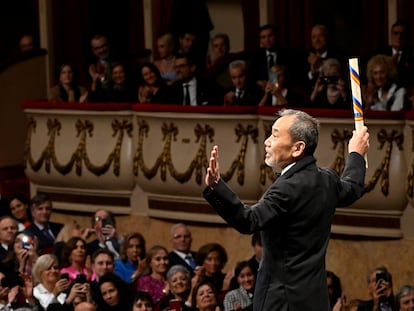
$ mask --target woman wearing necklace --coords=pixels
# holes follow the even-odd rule
[[[158,38],[157,43],[157,47],[158,51],[159,59],[155,60],[154,63],[159,70],[162,78],[169,86],[177,79],[176,75],[175,66],[175,58],[174,53],[175,41],[174,37],[170,34],[165,34]]]

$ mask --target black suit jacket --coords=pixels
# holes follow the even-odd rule
[[[214,105],[223,105],[223,90],[214,81],[203,79],[196,78],[197,82],[196,94],[197,98],[197,106]],[[181,81],[177,81],[171,85],[170,90],[170,97],[171,103],[181,105],[183,104],[184,96],[183,84]]]
[[[175,265],[181,265],[187,268],[191,273],[193,276],[193,270],[191,266],[189,266],[189,264],[176,253],[173,251],[171,251],[168,256],[169,258],[169,263],[170,267],[174,266]],[[195,260],[196,256],[196,252],[192,251],[190,252],[194,260]]]
[[[53,245],[54,247],[54,241],[49,241],[43,234],[35,224],[36,223],[32,223],[31,225],[24,230],[24,233],[32,238],[37,237],[38,241],[38,254],[54,253]],[[63,227],[63,225],[59,223],[49,222],[49,224],[48,225],[54,236],[56,238],[60,231]]]
[[[220,180],[214,189],[206,187],[203,194],[205,198],[225,221],[241,233],[249,234],[260,230],[263,249],[263,255],[257,278],[255,289],[253,310],[258,311],[293,311],[299,310],[314,311],[330,311],[326,278],[325,256],[329,240],[332,221],[336,207],[350,205],[362,195],[364,190],[365,164],[364,158],[356,153],[351,153],[341,178],[331,169],[318,168],[314,156],[307,156],[301,159],[273,183],[258,202],[251,207],[243,204],[235,193],[234,194],[224,181]]]
[[[1,261],[6,258],[8,251],[5,249],[0,245],[0,261]]]
[[[243,91],[243,96],[239,98],[235,98],[233,104],[231,105],[236,106],[257,106],[263,97],[264,93],[263,91],[258,85],[254,84],[248,84]],[[237,92],[236,91],[235,87],[232,87],[230,91],[235,92]]]
[[[253,81],[255,82],[259,80],[264,80],[268,82],[269,78],[268,71],[269,73],[268,63],[268,59],[266,49],[261,48],[252,54],[249,67],[249,71],[251,75]],[[285,48],[277,47],[275,51],[277,55],[275,65],[283,65],[289,68],[289,59],[288,52]]]

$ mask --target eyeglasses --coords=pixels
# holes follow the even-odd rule
[[[189,234],[185,235],[175,235],[174,234],[173,239],[182,239],[182,238],[186,239],[190,239],[191,237],[191,235]]]

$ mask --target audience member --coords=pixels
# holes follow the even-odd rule
[[[256,280],[257,276],[257,272],[259,268],[262,257],[262,253],[263,249],[262,244],[260,232],[256,232],[252,235],[251,242],[251,247],[252,245],[254,255],[248,260],[250,266],[251,266]]]
[[[37,251],[37,245],[36,241],[31,240],[30,238],[22,233],[18,233],[14,241],[12,250],[8,252],[7,257],[2,261],[2,266],[7,268],[12,274],[24,274],[31,275],[33,266],[38,258]]]
[[[245,60],[235,60],[229,64],[229,72],[233,86],[228,93],[224,94],[224,106],[257,106],[262,98],[263,96],[263,92],[261,88],[254,83],[249,83],[251,82],[248,78],[247,66]]]
[[[158,69],[160,73],[161,78],[166,82],[166,84],[170,85],[177,79],[176,75],[175,66],[175,57],[174,53],[175,47],[175,39],[172,34],[168,33],[161,36],[157,39],[157,43],[158,59],[154,60],[154,63]]]
[[[75,306],[74,311],[96,311],[96,307],[93,303],[85,301],[80,303]]]
[[[131,293],[127,284],[119,277],[113,273],[108,272],[100,278],[99,282],[99,286],[101,295],[101,299],[99,299],[98,310],[123,311],[130,309],[132,298]]]
[[[110,86],[110,84],[112,73],[112,67],[111,50],[106,36],[99,34],[93,37],[90,42],[91,46],[92,52],[97,59],[97,63],[89,65],[89,73],[93,81],[99,80],[101,84],[102,88],[106,88]]]
[[[332,310],[337,302],[342,296],[342,291],[341,282],[338,276],[331,271],[326,271],[326,275],[328,292],[329,301],[331,310]]]
[[[259,32],[260,44],[260,48],[253,56],[251,60],[251,65],[253,81],[255,81],[264,91],[270,78],[269,72],[271,68],[277,64],[288,66],[288,55],[286,50],[276,44],[275,30],[273,25],[268,24],[260,27]]]
[[[233,276],[230,271],[226,276],[222,271],[228,259],[227,253],[224,247],[218,243],[209,243],[200,247],[197,253],[196,260],[197,265],[202,269],[196,269],[196,274],[199,274],[199,280],[208,280],[213,284],[217,291],[225,291],[229,289],[232,276]]]
[[[94,301],[98,304],[100,298],[101,298],[99,286],[99,281],[102,276],[109,272],[114,272],[114,256],[112,252],[105,248],[99,248],[92,256],[92,264],[93,270],[95,274],[95,280],[90,281],[90,288],[93,301]]]
[[[52,213],[52,208],[53,208],[51,199],[45,194],[37,194],[32,198],[31,203],[31,211],[33,219],[33,223],[24,230],[24,233],[32,238],[37,238],[38,244],[38,254],[49,254],[54,252],[54,245],[55,239],[59,233],[63,226],[63,225],[58,223],[50,222],[50,218]]]
[[[4,216],[0,218],[0,261],[2,261],[6,258],[9,251],[13,248],[13,244],[15,240],[18,228],[17,223],[12,217],[8,216]]]
[[[168,288],[168,284],[166,280],[166,275],[169,268],[168,253],[167,249],[162,246],[156,245],[148,250],[146,258],[146,263],[149,268],[149,274],[138,277],[136,289],[137,290],[148,292],[155,303],[165,296]]]
[[[177,53],[175,54],[190,54],[194,52],[194,46],[196,39],[196,34],[190,30],[186,30],[181,32],[178,36],[178,44],[179,42]]]
[[[175,64],[178,81],[175,82],[171,87],[171,99],[172,103],[185,105],[186,106],[209,105],[218,105],[222,104],[222,92],[219,87],[214,82],[200,79],[196,76],[197,65],[196,65],[188,54],[178,54],[176,57]]]
[[[39,309],[37,300],[33,297],[33,283],[31,275],[23,274],[16,278],[11,278],[0,271],[0,309],[3,311],[9,311],[18,310],[22,311],[27,310],[37,311]]]
[[[159,71],[157,67],[152,63],[148,62],[141,65],[139,69],[138,86],[138,98],[139,102],[144,103],[152,102],[155,103],[170,103],[168,88],[161,76]]]
[[[62,265],[61,274],[67,273],[70,282],[74,282],[78,275],[84,275],[86,280],[90,281],[94,279],[93,271],[92,271],[90,258],[86,253],[86,242],[82,238],[78,237],[72,237],[67,243],[63,249],[62,256]]]
[[[142,274],[145,270],[146,266],[145,262],[146,252],[145,239],[139,232],[134,232],[129,234],[125,237],[124,242],[121,249],[121,258],[115,261],[115,274],[116,274],[127,283],[131,282]]]
[[[123,237],[117,233],[115,219],[114,215],[109,211],[100,209],[102,210],[97,210],[91,220],[92,227],[95,229],[96,239],[91,242],[87,244],[87,253],[91,255],[100,248],[106,248],[110,250],[114,255],[115,259],[120,259],[119,251],[123,241]]]
[[[146,292],[139,291],[134,294],[134,296],[131,311],[152,311],[154,308],[154,303],[150,295]]]
[[[414,286],[410,285],[405,285],[401,287],[396,296],[396,311],[414,311]]]
[[[17,221],[18,227],[18,232],[22,231],[30,225],[32,221],[32,217],[30,212],[29,209],[29,199],[25,196],[20,194],[16,194],[10,198],[9,202],[9,206],[11,214],[16,221]]]
[[[120,102],[137,102],[138,100],[137,93],[135,88],[132,84],[127,75],[125,66],[118,62],[113,62],[111,65],[111,74],[110,79],[106,85],[104,85],[99,77],[99,73],[94,75],[90,93],[89,94],[89,101],[94,102],[111,102],[115,103]]]
[[[230,291],[225,295],[224,302],[224,311],[241,310],[245,310],[248,308],[252,308],[255,282],[255,276],[253,270],[248,261],[243,261],[238,263],[235,269],[234,276],[238,283],[239,287],[235,289]]]
[[[26,34],[22,36],[19,41],[19,48],[21,53],[26,53],[34,50],[35,48],[33,36],[29,34]]]
[[[373,56],[368,62],[367,69],[368,86],[365,89],[365,100],[366,108],[374,110],[398,111],[405,108],[405,88],[401,87],[397,84],[398,76],[397,68],[390,56],[382,55]]]
[[[192,304],[193,310],[202,311],[218,311],[222,310],[218,296],[218,293],[214,286],[211,282],[205,280],[198,283],[194,288],[192,292]]]
[[[181,223],[176,223],[171,228],[171,237],[170,241],[172,246],[172,250],[169,254],[169,261],[170,267],[177,265],[181,265],[186,267],[192,274],[196,266],[195,258],[197,254],[193,251],[191,251],[192,241],[192,235],[190,230],[185,224]]]
[[[395,311],[395,305],[393,292],[392,285],[392,276],[384,266],[381,266],[371,271],[367,276],[367,285],[368,292],[371,297],[371,300],[363,301],[359,304],[358,311]]]
[[[210,41],[210,53],[207,55],[206,66],[207,69],[213,66],[220,61],[230,55],[230,39],[228,35],[224,33],[217,33]]]
[[[340,63],[337,59],[333,58],[324,60],[310,98],[310,106],[316,108],[345,109],[349,109],[351,105],[350,97],[347,92],[348,88],[344,78]]]
[[[48,96],[48,100],[52,102],[71,102],[69,103],[78,102],[83,103],[87,101],[88,97],[88,93],[85,87],[77,86],[74,73],[74,67],[70,64],[62,64],[58,69],[59,83],[50,89]]]

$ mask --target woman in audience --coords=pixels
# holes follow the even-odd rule
[[[77,275],[85,275],[86,280],[90,281],[95,279],[95,277],[92,272],[90,258],[86,254],[86,242],[82,238],[78,237],[72,237],[67,243],[63,249],[62,256],[62,265],[61,274],[67,273],[69,281],[71,282],[75,281]]]
[[[48,97],[49,101],[56,102],[78,102],[82,103],[87,101],[88,93],[85,88],[77,85],[75,81],[74,74],[74,69],[72,65],[68,64],[62,64],[58,70],[59,80],[59,84],[54,86],[50,91]]]
[[[98,301],[102,301],[98,306],[98,311],[102,310],[115,311],[122,311],[129,310],[131,305],[131,293],[127,284],[119,277],[113,273],[108,272],[101,277],[99,281],[99,286],[101,297]]]
[[[152,311],[154,308],[154,304],[150,295],[146,292],[139,291],[135,293],[131,310],[134,311]]]
[[[169,294],[158,301],[155,308],[156,311],[158,310],[167,311],[169,310],[169,304],[170,300],[174,300],[179,301],[182,310],[190,310],[191,302],[191,275],[189,270],[185,267],[181,265],[174,265],[168,270],[167,275],[168,289],[169,287]]]
[[[215,287],[219,291],[227,291],[230,287],[230,282],[232,277],[232,273],[230,273],[226,276],[222,271],[228,259],[227,253],[223,246],[217,243],[209,243],[204,245],[198,250],[196,258],[197,265],[199,266],[195,271],[196,274],[199,275],[199,280],[207,280],[211,282]]]
[[[73,285],[68,294],[64,293],[69,289],[70,285],[69,281],[64,278],[60,278],[60,275],[57,258],[49,254],[39,256],[33,268],[33,274],[35,281],[39,283],[33,290],[33,294],[43,309],[46,310],[49,305],[55,303],[71,305],[76,296],[80,295],[82,296],[86,295],[89,289],[88,286],[83,286],[83,284],[77,284]]]
[[[175,58],[174,54],[175,44],[175,39],[172,34],[167,33],[159,37],[157,41],[157,47],[159,59],[155,60],[154,63],[158,69],[163,80],[169,85],[170,85],[177,79],[176,75],[175,66]]]
[[[144,64],[139,68],[138,87],[138,94],[139,102],[144,103],[152,102],[157,103],[169,102],[167,86],[161,77],[160,73],[157,67],[152,63],[149,62]]]
[[[255,276],[251,267],[248,261],[243,261],[238,263],[235,269],[234,278],[236,278],[240,287],[229,292],[225,295],[224,302],[224,307],[225,311],[238,310],[243,310],[249,307],[252,307],[253,301],[253,297],[255,282]]]
[[[125,66],[119,62],[112,64],[111,72],[111,76],[112,80],[108,88],[103,88],[100,79],[99,74],[94,75],[90,93],[89,96],[89,101],[94,102],[110,102],[114,103],[131,102],[137,102],[137,96],[135,88],[129,80],[126,70]]]
[[[26,196],[18,194],[16,194],[10,198],[9,205],[10,210],[13,217],[17,222],[18,224],[18,232],[22,231],[29,226],[32,222],[32,218],[31,213],[29,209],[29,200]]]
[[[218,297],[216,289],[212,283],[205,280],[197,284],[194,288],[192,294],[192,306],[194,310],[203,311],[218,311],[222,310],[221,306],[220,306]]]
[[[134,278],[138,277],[144,272],[145,268],[145,258],[146,254],[145,241],[144,237],[138,232],[134,232],[127,235],[124,240],[121,251],[121,259],[115,261],[115,273],[125,281],[125,282],[130,283]]]
[[[169,266],[168,252],[166,248],[162,246],[157,245],[150,248],[147,253],[146,259],[146,263],[150,270],[149,275],[140,276],[138,279],[136,289],[142,291],[148,292],[152,298],[155,303],[163,297],[165,296],[168,288],[168,285],[166,280],[166,276]]]
[[[405,88],[401,87],[397,84],[398,78],[398,71],[392,57],[384,55],[375,55],[369,61],[367,67],[367,72],[368,84],[363,93],[365,93],[364,99],[367,108],[373,110],[399,111],[405,108],[405,96],[406,92]]]
[[[329,58],[322,63],[321,72],[316,82],[310,97],[310,106],[314,108],[346,109],[350,109],[351,105],[350,97],[347,91],[347,87],[341,68],[340,62],[334,58]]]

